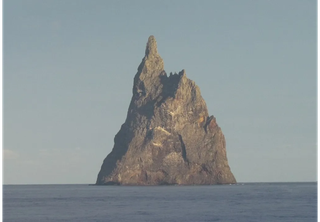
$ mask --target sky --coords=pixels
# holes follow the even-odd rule
[[[133,1],[89,0],[3,0],[3,184],[94,184],[104,158],[112,151],[114,137],[125,120],[132,94],[133,78],[143,57],[148,37],[154,35],[167,73],[186,70],[187,77],[196,82],[208,107],[209,115],[214,115],[226,138],[229,165],[238,182],[292,182],[317,181],[317,0],[241,0],[215,1],[209,0],[194,1],[190,0],[161,1],[139,0]]]

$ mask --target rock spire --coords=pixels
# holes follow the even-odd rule
[[[158,55],[157,47],[157,43],[155,38],[152,34],[148,39],[148,40],[145,52],[145,56],[148,57],[149,55],[152,56],[154,55]]]

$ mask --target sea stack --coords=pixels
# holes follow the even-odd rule
[[[125,122],[115,137],[113,150],[104,160],[96,181],[96,185],[204,185],[237,183],[230,169],[227,158],[225,138],[213,115],[209,116],[206,104],[201,95],[199,87],[191,80],[187,78],[185,70],[168,76],[164,70],[164,63],[157,50],[157,44],[154,36],[150,36],[147,43],[144,57],[134,78],[132,97]]]

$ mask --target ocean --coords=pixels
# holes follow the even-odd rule
[[[193,186],[104,186],[82,185],[3,185],[3,221],[22,222],[67,221],[85,222],[90,221],[102,222],[109,221],[121,222],[123,221],[138,222],[146,221],[151,222],[199,222],[204,221],[253,222],[312,222],[317,221],[317,183],[240,183],[233,185]]]

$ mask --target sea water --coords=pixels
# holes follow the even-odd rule
[[[258,221],[267,222],[285,221],[290,222],[312,222],[317,221],[317,183],[241,183],[234,185],[192,186],[103,186],[77,185],[3,185],[3,221],[23,222],[50,221],[75,221],[79,222],[96,221],[112,221],[119,222],[123,221],[138,222],[145,221],[166,222],[170,221],[185,222],[209,221],[244,222]]]

